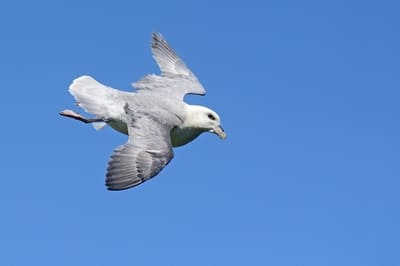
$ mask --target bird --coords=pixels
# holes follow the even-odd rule
[[[78,106],[88,113],[93,114],[94,118],[88,118],[70,109],[63,110],[59,115],[86,123],[90,123],[98,130],[108,125],[115,130],[128,136],[127,142],[123,145],[118,146],[111,155],[106,172],[105,184],[108,190],[116,191],[128,189],[137,186],[159,174],[162,169],[171,161],[174,156],[173,148],[183,146],[197,138],[200,134],[207,132],[214,133],[222,139],[226,139],[226,134],[221,124],[220,116],[213,110],[205,106],[188,104],[184,100],[184,96],[188,94],[205,95],[206,91],[195,75],[171,47],[160,33],[152,33],[151,51],[152,55],[160,70],[160,74],[148,74],[131,85],[137,90],[131,92],[118,90],[102,84],[90,76],[84,75],[74,79],[69,88],[69,92],[75,99]]]

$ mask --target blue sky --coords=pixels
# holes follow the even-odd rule
[[[0,5],[0,64],[3,101],[0,106],[2,117],[1,159],[2,163],[2,191],[0,195],[0,265],[301,265],[311,266],[332,265],[400,265],[399,162],[400,141],[399,110],[400,33],[399,4],[393,1],[196,1],[70,1],[3,1]],[[229,139],[222,141],[212,134],[205,134],[189,145],[175,150],[175,158],[156,178],[136,188],[120,192],[108,192],[104,185],[105,168],[112,150],[127,139],[109,128],[97,132],[90,126],[57,116],[65,108],[77,108],[67,91],[72,79],[87,73],[106,85],[131,91],[130,83],[148,73],[159,72],[150,54],[150,39],[152,31],[160,31],[201,80],[207,91],[206,97],[187,96],[188,103],[207,105],[220,114]]]

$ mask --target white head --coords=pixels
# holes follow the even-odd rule
[[[222,139],[226,139],[226,134],[223,129],[220,122],[220,118],[218,114],[214,111],[206,107],[197,105],[187,105],[187,116],[182,126],[185,127],[189,127],[198,129],[202,131],[207,131],[213,133],[217,135]]]

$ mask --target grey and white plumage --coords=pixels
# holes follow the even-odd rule
[[[127,92],[111,88],[101,84],[89,76],[82,76],[74,80],[70,87],[69,91],[74,97],[81,108],[96,116],[92,118],[86,118],[70,110],[60,111],[61,115],[82,121],[86,123],[94,123],[95,128],[99,129],[107,124],[116,130],[129,136],[126,144],[116,148],[111,156],[106,173],[106,186],[111,190],[120,190],[130,188],[140,184],[158,174],[169,162],[174,157],[173,148],[184,145],[191,141],[204,132],[212,132],[224,139],[226,136],[220,124],[220,119],[217,113],[204,106],[186,104],[183,99],[186,94],[194,94],[205,95],[205,90],[197,78],[173,50],[160,33],[153,33],[152,44],[153,57],[161,70],[161,75],[150,74],[132,84],[138,90],[134,92]]]

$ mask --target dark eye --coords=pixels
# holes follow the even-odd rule
[[[208,116],[208,118],[214,121],[215,120],[216,120],[215,116],[213,114],[209,113]]]

